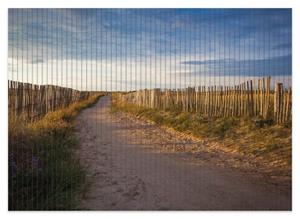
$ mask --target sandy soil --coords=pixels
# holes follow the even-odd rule
[[[94,107],[84,110],[77,119],[77,133],[80,140],[80,146],[77,151],[81,161],[87,168],[88,173],[87,177],[88,185],[82,200],[80,208],[94,210],[233,210],[291,210],[291,193],[289,189],[283,189],[260,178],[251,176],[245,172],[223,166],[217,165],[218,161],[231,159],[225,154],[213,155],[211,160],[209,153],[199,150],[196,157],[184,152],[186,148],[194,149],[204,147],[209,143],[179,135],[145,121],[138,120],[122,113],[110,113],[111,98],[107,96],[102,98]]]

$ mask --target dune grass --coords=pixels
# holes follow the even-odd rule
[[[72,104],[65,108],[49,113],[39,121],[32,123],[26,123],[17,118],[9,117],[9,210],[65,210],[76,209],[78,197],[78,192],[83,188],[85,177],[85,170],[80,164],[75,154],[75,150],[77,143],[74,131],[74,119],[81,110],[97,102],[101,95],[94,95],[88,99]]]
[[[291,124],[277,125],[266,122],[259,118],[234,117],[224,118],[209,118],[197,113],[186,112],[182,112],[175,110],[161,110],[138,107],[135,105],[120,102],[115,94],[113,104],[112,111],[121,111],[129,113],[139,118],[144,118],[152,121],[159,125],[168,127],[178,131],[186,133],[199,138],[207,140],[211,142],[217,142],[220,147],[218,149],[228,152],[241,154],[245,162],[258,162],[263,165],[269,167],[268,171],[273,172],[278,172],[288,178],[291,178],[292,140],[292,133]]]

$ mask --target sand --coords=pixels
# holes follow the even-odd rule
[[[210,154],[198,152],[198,156],[185,152],[188,147],[192,150],[203,147],[209,143],[179,135],[149,122],[140,120],[129,116],[123,113],[111,113],[111,96],[105,96],[94,106],[83,111],[78,117],[76,130],[80,143],[77,153],[82,163],[87,168],[87,186],[80,205],[80,209],[99,210],[291,210],[291,194],[290,190],[283,189],[278,185],[270,183],[258,177],[253,177],[242,171],[230,168],[225,165],[218,165],[218,159],[223,160],[228,158],[223,154],[215,155],[209,160]]]

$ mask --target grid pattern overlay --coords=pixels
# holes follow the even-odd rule
[[[235,195],[230,192],[229,179],[206,169],[202,171],[193,166],[189,168],[171,155],[162,155],[170,151],[196,153],[199,159],[217,163],[222,161],[216,155],[206,158],[213,151],[221,151],[226,154],[238,151],[243,161],[234,165],[244,168],[249,158],[260,164],[263,173],[270,172],[291,179],[291,132],[292,110],[292,9],[9,9],[8,38],[9,144],[9,210],[76,210],[80,209],[109,210],[162,210],[166,209],[181,210],[290,209],[290,195],[280,196],[276,187],[271,186],[269,196],[262,194],[253,195],[254,185],[240,182],[240,192],[248,185],[249,193]],[[244,132],[255,133],[250,123],[262,129],[268,139],[246,134],[243,141]],[[220,190],[215,195],[213,182],[223,181],[225,194],[222,199]],[[225,156],[222,166],[231,165],[230,160],[239,159]],[[240,128],[237,132],[227,130],[237,126],[250,128]],[[160,124],[176,130],[167,131]],[[151,147],[161,152],[156,156]],[[250,147],[250,141],[257,145],[254,149]],[[229,138],[237,140],[230,143]],[[90,107],[78,114],[83,108]],[[212,148],[208,153],[205,148]],[[251,158],[244,154],[251,154]]]

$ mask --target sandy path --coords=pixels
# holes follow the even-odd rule
[[[196,159],[186,153],[171,152],[173,150],[162,150],[174,146],[179,147],[192,147],[199,146],[200,142],[175,135],[149,123],[126,117],[122,113],[110,114],[111,99],[107,96],[102,98],[94,107],[84,110],[77,119],[78,128],[77,132],[81,143],[78,152],[82,162],[88,168],[88,187],[81,204],[81,209],[106,210],[217,210],[226,210],[279,209],[286,210],[291,208],[291,201],[290,194],[271,184],[267,184],[261,180],[247,177],[244,173],[215,165],[209,162],[201,162],[201,157]]]

